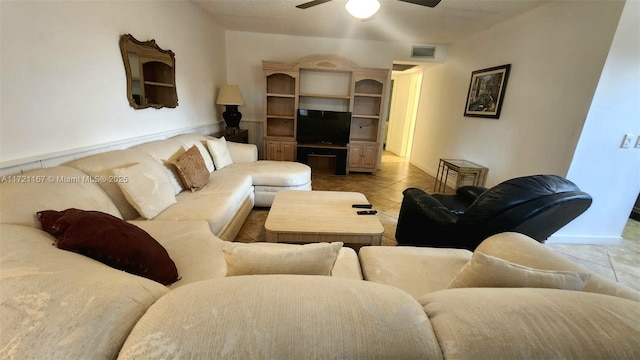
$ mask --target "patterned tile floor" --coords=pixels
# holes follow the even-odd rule
[[[363,193],[379,212],[378,216],[384,227],[382,245],[396,245],[395,232],[402,196],[402,191],[409,187],[416,187],[432,193],[436,179],[410,164],[407,160],[385,151],[382,161],[382,168],[375,175],[354,173],[344,176],[312,174],[312,185],[314,190],[351,191]],[[640,291],[640,222],[630,219],[623,233],[623,242],[618,245],[573,245],[555,244],[547,245],[551,249],[575,262],[580,264],[601,275],[636,289]],[[234,241],[245,242],[265,241],[264,223],[269,209],[254,208]]]

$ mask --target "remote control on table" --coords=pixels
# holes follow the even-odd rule
[[[378,212],[375,210],[360,210],[362,211],[357,211],[357,214],[360,215],[374,215]]]
[[[356,208],[371,209],[372,207],[372,205],[370,204],[354,204],[353,203],[352,208]]]

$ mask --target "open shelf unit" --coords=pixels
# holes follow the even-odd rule
[[[263,71],[265,80],[264,95],[264,133],[266,159],[296,161],[296,115],[298,109],[342,111],[352,112],[350,141],[348,145],[347,171],[362,171],[375,173],[381,149],[382,116],[385,110],[386,87],[390,71],[386,69],[362,68],[350,60],[332,55],[311,55],[291,62],[263,61]]]
[[[280,160],[286,160],[291,161],[295,160],[295,152],[296,114],[298,99],[296,95],[297,83],[297,74],[277,66],[272,69],[265,67],[265,92],[264,107],[265,151],[267,159]]]
[[[388,71],[378,71],[368,70],[356,75],[354,90],[353,117],[352,121],[351,136],[352,141],[367,142],[378,142],[378,131],[380,127],[385,84],[388,73]]]

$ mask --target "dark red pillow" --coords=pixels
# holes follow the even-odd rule
[[[37,213],[39,219],[44,230],[56,237],[56,246],[61,249],[77,252],[110,266],[130,273],[148,278],[166,285],[173,283],[179,279],[178,273],[175,264],[161,244],[143,230],[118,218],[108,214],[96,211],[88,211],[71,208],[63,211],[45,210]]]

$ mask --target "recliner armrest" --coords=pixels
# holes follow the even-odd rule
[[[452,213],[434,197],[420,189],[414,188],[408,188],[403,193],[404,197],[402,202],[397,224],[396,233],[396,241],[401,245],[414,245],[423,246],[442,247],[446,246],[450,236],[445,235],[457,224],[458,217]]]
[[[457,222],[458,217],[449,211],[450,210],[435,198],[429,194],[420,189],[414,188],[408,188],[403,193],[406,201],[402,201],[405,206],[405,211],[408,210],[415,212],[426,219],[425,221],[431,220],[441,224],[452,224]]]

